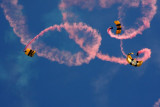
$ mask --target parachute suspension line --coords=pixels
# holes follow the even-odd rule
[[[122,47],[123,43],[121,39],[120,41],[120,46],[122,54],[126,57],[127,56],[123,49],[123,45]]]

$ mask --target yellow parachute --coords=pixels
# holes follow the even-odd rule
[[[129,64],[133,66],[138,67],[142,65],[143,61],[137,61],[136,58],[134,60],[131,56],[131,54],[135,54],[134,53],[130,53],[128,54],[126,59]]]
[[[31,57],[33,57],[36,52],[37,51],[32,50],[28,48],[24,51],[25,53],[25,54]]]
[[[121,25],[119,21],[117,20],[113,22],[116,24],[117,30],[116,29],[116,34],[120,34],[121,32]]]

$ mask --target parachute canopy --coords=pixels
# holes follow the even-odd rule
[[[143,61],[137,61],[137,60],[132,58],[131,55],[131,54],[135,54],[134,53],[130,53],[128,54],[126,59],[129,64],[133,66],[138,67],[142,65]]]
[[[120,34],[121,32],[121,25],[119,21],[117,20],[113,22],[116,24],[117,30],[116,29],[116,34]]]
[[[32,50],[28,48],[24,51],[25,53],[25,54],[31,57],[33,57],[36,52],[37,51]]]

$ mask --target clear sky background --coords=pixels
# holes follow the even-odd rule
[[[64,64],[60,64],[57,62],[53,62],[45,58],[35,55],[32,59],[24,54],[23,50],[25,46],[20,42],[20,38],[14,33],[12,28],[6,19],[2,8],[0,8],[0,107],[153,107],[160,97],[160,37],[159,33],[160,17],[160,1],[157,0],[157,12],[152,21],[150,28],[145,30],[142,35],[137,35],[134,39],[123,40],[123,48],[126,53],[135,52],[135,53],[143,48],[148,48],[152,50],[151,58],[146,61],[139,69],[129,65],[121,65],[117,63],[103,61],[97,58],[91,60],[89,64],[83,64],[80,66],[68,66]],[[118,11],[117,9],[120,4],[115,4],[109,8],[104,9],[100,8],[96,8],[91,11],[87,9],[76,6],[71,7],[72,11],[77,15],[79,22],[83,22],[97,30],[101,35],[102,39],[100,48],[98,49],[103,53],[111,55],[109,56],[123,57],[123,56],[120,50],[120,41],[109,36],[106,31],[109,26],[115,26],[113,21],[118,19]],[[26,19],[31,38],[32,38],[45,28],[55,24],[61,24],[63,21],[61,12],[58,7],[61,1],[57,0],[19,0],[19,4],[23,5],[23,9],[22,11]],[[38,40],[45,42],[48,46],[57,48],[60,50],[65,50],[73,52],[82,51],[73,40],[69,39],[67,34],[64,32],[51,32]],[[125,17],[123,21],[125,28],[136,27],[135,21],[142,16],[139,8],[127,8]]]

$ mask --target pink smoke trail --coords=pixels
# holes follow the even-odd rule
[[[136,59],[139,60],[145,61],[151,57],[151,50],[147,48],[145,48],[143,49],[139,51],[138,50],[138,54],[143,54],[145,55],[141,58]]]
[[[69,34],[69,38],[74,40],[84,51],[84,52],[78,52],[75,54],[70,53],[72,52],[65,51],[61,51],[55,48],[51,48],[43,44],[39,44],[32,47],[34,48],[38,51],[37,55],[40,56],[44,57],[52,61],[56,61],[62,64],[62,63],[66,64],[70,66],[76,65],[77,66],[82,64],[83,63],[89,63],[90,60],[95,58],[97,52],[98,52],[100,44],[101,44],[101,37],[96,30],[91,27],[90,27],[83,23],[76,23],[70,24],[66,22],[66,23],[59,25],[57,25],[51,26],[47,28],[42,31],[36,36],[32,39],[26,47],[26,48],[30,45],[37,39],[41,36],[44,36],[45,33],[49,31],[53,31],[56,30],[60,32],[63,27]],[[84,35],[81,37],[80,38],[79,32],[82,32],[83,30]],[[85,52],[87,53],[87,55],[84,53]],[[87,40],[90,39],[90,41]]]
[[[160,107],[160,98],[154,105],[153,107]]]
[[[102,54],[100,51],[98,54],[97,52],[97,57],[102,60],[107,61],[113,62],[126,65],[129,63],[126,61],[126,58],[120,57],[116,57],[112,56],[112,57],[107,54]]]
[[[122,47],[123,43],[121,39],[120,41],[120,46],[122,54],[126,57],[127,56],[123,49],[123,45]]]
[[[54,25],[56,26],[52,26],[48,28],[47,28],[42,31],[29,42],[24,49],[25,52],[26,48],[30,47],[28,46],[32,44],[31,43],[35,41],[35,40],[39,38],[39,36],[45,35],[43,34],[49,31],[49,30],[53,30],[58,29],[56,30],[60,31],[60,27],[59,29],[58,25]]]
[[[102,54],[100,51],[98,54],[97,52],[97,57],[102,60],[107,61],[113,62],[126,65],[129,63],[126,61],[126,58],[120,57],[116,57],[112,56],[111,58],[108,54]],[[123,43],[121,39],[120,41],[120,46],[122,54],[126,57],[127,56],[123,50],[123,46],[122,48]]]
[[[18,4],[18,0],[3,0],[0,6],[4,9],[4,13],[6,18],[8,21],[10,25],[13,29],[14,33],[19,37],[22,39],[20,39],[22,44],[27,45],[27,44],[29,41],[30,40],[28,31],[25,19],[25,17],[24,17],[22,12],[21,11],[23,7],[23,6]]]
[[[125,60],[127,59],[122,57],[121,58],[112,56],[111,58],[110,56],[106,54],[102,54],[100,51],[98,54],[97,52],[97,56],[100,60],[101,59],[105,61],[108,61],[117,63],[126,65],[129,63]],[[145,48],[137,52],[140,54],[144,54],[144,56],[140,58],[137,58],[137,60],[145,62],[145,61],[151,57],[151,50],[147,48]]]
[[[86,0],[88,1],[84,0],[62,0],[59,6],[60,9],[63,10],[64,10],[72,6],[80,6],[82,8],[87,9],[91,11],[95,6],[96,5],[96,1],[94,0]]]

